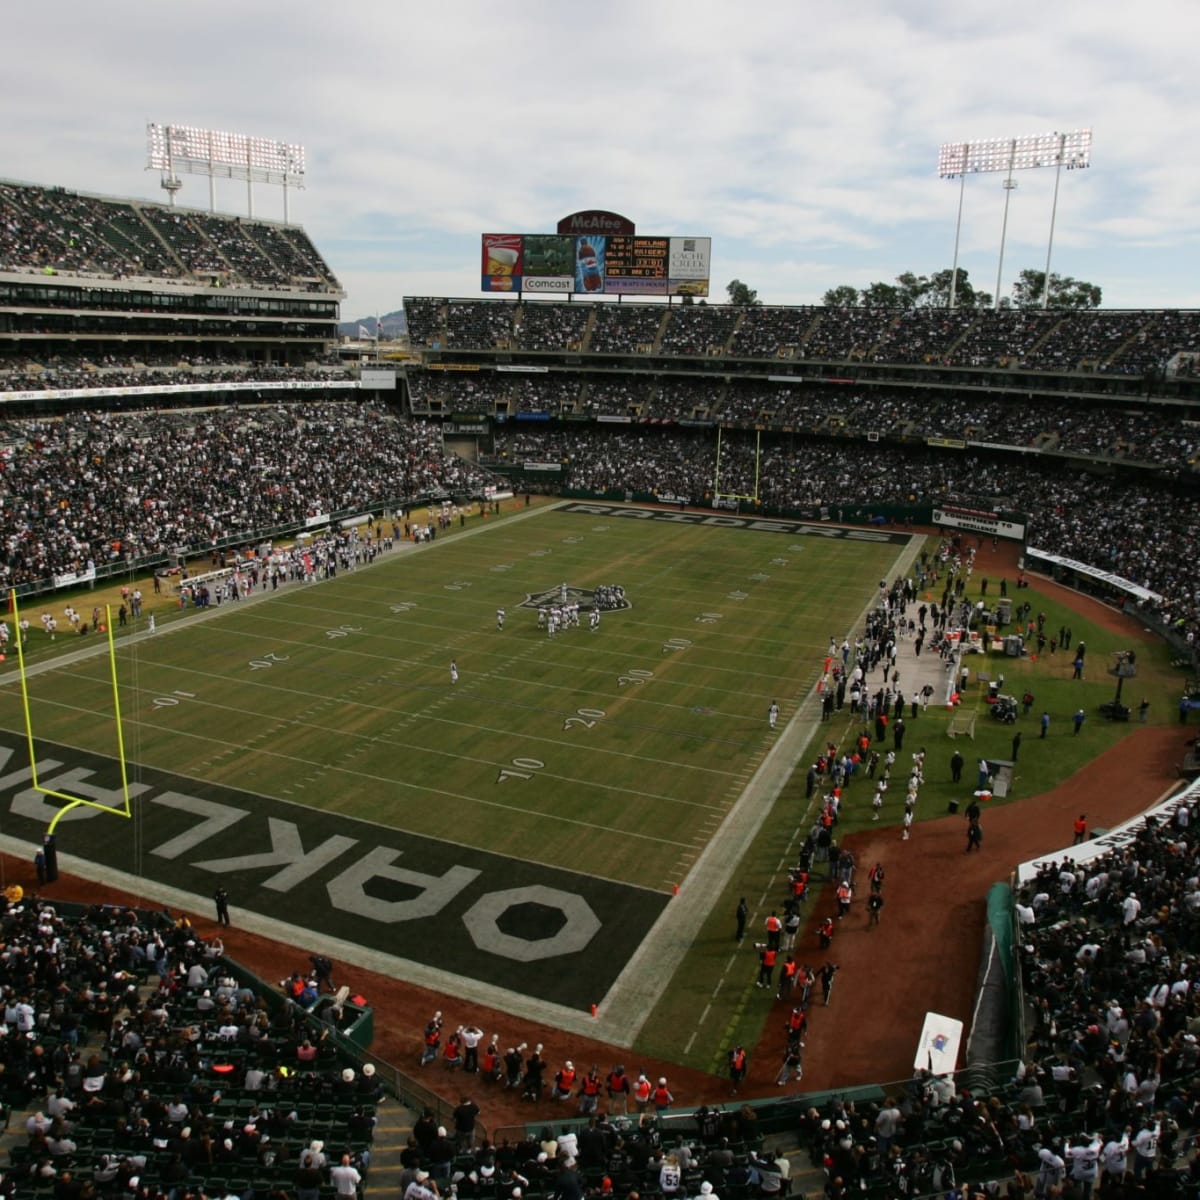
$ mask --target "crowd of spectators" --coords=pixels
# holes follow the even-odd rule
[[[947,452],[855,440],[782,438],[759,444],[752,434],[727,433],[722,440],[720,493],[750,495],[757,493],[765,507],[814,515],[860,514],[874,506],[959,502],[978,508],[1016,508],[1028,515],[1027,539],[1032,546],[1071,557],[1116,574],[1164,596],[1163,602],[1144,606],[1184,632],[1200,633],[1200,590],[1187,552],[1200,532],[1196,496],[1152,477],[1099,475],[1044,458],[995,457],[973,452]],[[553,458],[565,462],[563,485],[600,491],[653,491],[703,501],[713,495],[717,464],[716,439],[711,430],[640,427],[635,430],[583,426],[562,430],[506,430],[496,437],[497,453],[512,460]]]
[[[655,344],[668,311],[661,305],[622,304],[603,304],[595,306],[595,319],[587,347],[591,352],[608,353],[647,353]]]
[[[141,201],[122,201],[82,195],[59,189],[0,182],[0,271],[128,277],[219,280],[269,288],[337,288],[337,281],[306,234],[297,227],[273,225],[232,216],[170,208]]]
[[[205,550],[219,539],[236,537],[249,542],[259,532],[321,514],[369,507],[434,493],[475,494],[491,480],[486,472],[443,450],[440,425],[400,419],[384,405],[352,402],[291,403],[203,410],[128,414],[77,412],[53,421],[6,421],[0,435],[7,448],[0,479],[4,530],[0,553],[0,581],[5,587],[182,547]]]
[[[577,349],[581,347],[591,313],[591,306],[569,303],[521,304],[517,335],[520,348],[533,351],[557,351]]]
[[[301,382],[347,381],[355,376],[334,357],[294,365],[279,363],[249,363],[240,358],[203,355],[144,356],[133,360],[106,354],[87,358],[56,356],[47,356],[34,363],[25,359],[0,364],[0,393],[68,389],[125,387],[227,382]]]
[[[1172,473],[1190,473],[1200,452],[1199,408],[1114,402],[1104,406],[1080,399],[914,389],[874,389],[700,378],[662,378],[651,381],[640,375],[558,372],[534,374],[479,372],[463,373],[410,372],[409,383],[415,412],[428,413],[431,398],[440,397],[443,411],[502,411],[579,412],[665,421],[738,422],[776,428],[887,438],[938,438],[1151,465]]]
[[[712,354],[724,355],[731,334],[744,309],[727,305],[715,306],[690,305],[674,308],[662,340],[660,350],[663,355],[703,356]]]
[[[509,347],[513,340],[513,315],[516,307],[511,304],[498,302],[489,304],[467,301],[451,301],[446,306],[446,321],[445,346],[454,349],[479,349],[490,350]]]
[[[0,1086],[8,1111],[33,1111],[25,1121],[26,1143],[12,1146],[4,1176],[4,1194],[150,1198],[193,1194],[252,1196],[298,1185],[309,1158],[318,1170],[307,1182],[317,1196],[329,1183],[328,1163],[346,1153],[367,1169],[380,1090],[371,1070],[339,1063],[324,1027],[309,1023],[303,1006],[268,999],[230,974],[219,940],[198,937],[187,921],[97,904],[79,917],[65,917],[40,899],[11,895],[1,921],[5,950],[0,969],[6,1000],[0,1039]]]
[[[1175,354],[1200,351],[1200,313],[1189,311],[1102,311],[849,308],[585,303],[517,303],[493,300],[443,301],[414,297],[405,301],[413,344],[489,349],[514,342],[527,350],[644,353],[655,344],[664,356],[708,356],[717,352],[725,357],[972,367],[1058,373],[1079,372],[1141,376],[1164,371]]]

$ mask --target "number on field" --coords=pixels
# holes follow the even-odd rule
[[[569,536],[563,538],[562,542],[566,544],[577,544],[582,542],[583,538],[580,536]]]
[[[653,678],[653,672],[639,669],[632,669],[618,677],[618,686],[635,685],[643,684],[647,680]]]
[[[274,653],[270,653],[257,660],[252,660],[249,664],[250,669],[254,670],[267,669],[278,663],[286,662],[290,656],[280,656]]]
[[[772,558],[770,565],[777,567],[787,567],[789,559],[778,557],[773,559]]]
[[[418,606],[415,602],[401,602],[390,605],[390,609],[393,614],[403,614]]]
[[[668,640],[663,645],[662,649],[663,653],[668,653],[689,648],[693,643],[688,639],[676,637]]]
[[[610,527],[604,524],[603,524],[592,527],[594,532],[604,532],[608,531]]]
[[[528,557],[544,557],[549,555],[553,552],[549,549],[540,549],[529,552]]]
[[[741,601],[748,598],[748,594],[741,591],[735,591],[728,593],[728,598],[737,601]]]
[[[793,544],[788,547],[789,551],[796,553],[803,552],[806,547],[802,544]]]
[[[507,768],[500,769],[496,782],[502,783],[509,779],[530,779],[533,772],[543,769],[545,765],[544,761],[526,757],[519,757],[512,760],[512,766],[519,769],[515,770]]]
[[[497,564],[489,568],[491,572],[496,573],[506,572],[513,569],[514,564],[509,562]]]
[[[769,580],[770,576],[764,573],[759,572],[750,577],[751,581],[756,582],[764,582]]]
[[[163,708],[175,706],[179,704],[181,698],[194,698],[196,694],[189,692],[177,690],[170,695],[157,697],[152,702],[154,708]]]
[[[471,582],[458,580],[444,585],[444,590],[449,590],[454,591],[463,590],[471,586]]]
[[[334,629],[326,631],[325,636],[329,639],[335,639],[345,637],[352,633],[362,632],[362,628],[344,624]]]
[[[723,614],[707,612],[699,615],[695,618],[695,623],[708,624],[715,623],[723,619]]]
[[[588,729],[594,728],[597,721],[604,718],[605,714],[604,710],[582,708],[577,711],[577,716],[568,717],[564,722],[563,730],[568,730],[576,726],[581,726]]]

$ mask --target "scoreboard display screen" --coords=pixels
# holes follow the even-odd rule
[[[669,256],[669,238],[643,237],[620,235],[606,237],[605,261],[606,293],[654,295],[665,295],[667,291]]]
[[[607,238],[606,261],[607,277],[638,278],[665,280],[667,277],[669,238],[659,238],[620,236],[611,236]]]
[[[564,235],[484,233],[482,243],[482,290],[486,292],[644,296],[709,295],[711,238],[636,236],[632,234],[594,234]]]

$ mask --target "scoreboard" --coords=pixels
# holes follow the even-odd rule
[[[605,293],[663,294],[668,276],[669,237],[643,237],[619,235],[607,237],[605,256]],[[638,281],[655,281],[655,286],[649,286]]]
[[[711,238],[636,236],[632,234],[491,234],[483,234],[481,259],[483,292],[644,296],[709,295]]]

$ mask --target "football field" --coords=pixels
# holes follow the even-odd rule
[[[58,823],[59,848],[156,897],[193,900],[205,912],[214,888],[225,886],[236,909],[288,925],[298,946],[326,938],[385,957],[419,981],[456,980],[574,1009],[605,995],[718,833],[818,679],[829,642],[852,631],[881,578],[891,578],[907,535],[616,505],[568,503],[490,520],[419,547],[405,544],[368,567],[178,617],[117,644],[117,667],[134,818],[77,807]],[[121,803],[109,661],[103,645],[33,670],[28,680],[39,784],[52,790]],[[31,789],[20,696],[10,656],[0,693],[0,780],[7,841],[38,842],[59,802]],[[579,623],[549,636],[537,616],[564,601],[579,606]],[[598,597],[609,604],[592,630],[588,616]],[[779,729],[768,728],[771,702],[780,707]]]

